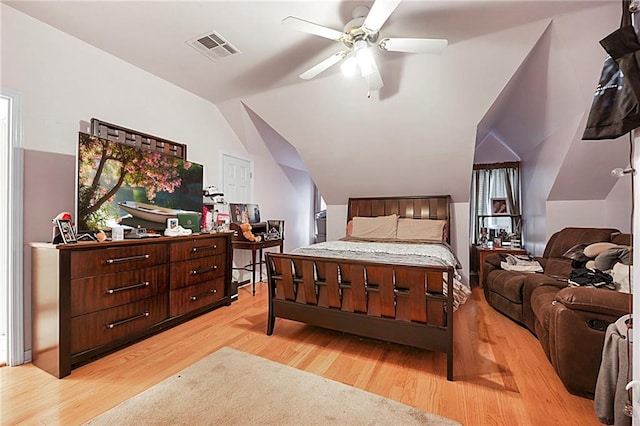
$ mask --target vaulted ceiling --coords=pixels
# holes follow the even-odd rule
[[[618,26],[619,1],[403,1],[380,32],[386,37],[421,37],[449,39],[449,46],[442,55],[377,52],[376,58],[385,86],[367,99],[365,81],[346,79],[335,66],[311,81],[301,81],[297,75],[342,48],[337,42],[290,30],[280,20],[290,15],[341,30],[355,6],[372,4],[368,1],[111,1],[4,1],[10,6],[217,104],[241,139],[246,125],[259,126],[274,156],[296,157],[283,142],[293,145],[303,164],[294,159],[295,167],[306,167],[329,204],[343,204],[350,195],[452,194],[454,201],[468,201],[470,176],[476,145],[490,138],[535,168],[542,151],[555,160],[547,182],[546,197],[587,199],[604,198],[614,183],[598,178],[625,157],[623,144],[587,144],[579,140],[604,54],[597,42]],[[213,30],[229,41],[240,53],[214,62],[189,46],[186,42]],[[579,173],[580,183],[571,177]]]

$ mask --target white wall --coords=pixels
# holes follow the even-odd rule
[[[314,185],[307,171],[281,164],[271,151],[271,147],[280,143],[282,138],[264,122],[255,117],[251,117],[245,109],[241,107],[240,112],[243,118],[243,129],[244,143],[254,161],[254,202],[259,204],[263,220],[274,219],[285,220],[285,250],[289,251],[297,247],[310,244],[312,240],[314,227],[313,218],[313,203]],[[276,181],[278,186],[273,187]]]
[[[631,221],[630,182],[630,177],[624,177],[606,200],[581,200],[547,201],[545,207],[545,225],[546,229],[545,242],[554,233],[566,227],[592,227],[615,228],[626,233],[630,232]],[[537,247],[536,255],[541,255],[545,245]]]
[[[553,233],[558,231],[565,227],[606,227],[605,220],[605,200],[584,200],[570,201],[548,201],[546,204],[546,212],[547,240]]]
[[[348,206],[346,205],[327,205],[327,222],[326,227],[327,241],[333,241],[343,237],[346,235],[346,226],[347,222]]]
[[[523,235],[526,249],[532,254],[539,255],[543,252],[548,238],[548,227],[546,223],[547,208],[546,201],[567,149],[575,132],[576,125],[568,126],[561,131],[550,136],[535,149],[525,153],[522,157],[522,165],[521,169],[522,177],[521,181],[523,206]]]
[[[605,205],[605,222],[608,226],[617,228],[626,234],[631,232],[631,176],[626,174],[623,178],[620,178],[607,197]],[[626,167],[624,164],[620,167]]]
[[[475,148],[474,159],[474,164],[484,164],[519,161],[521,160],[510,148],[490,132]]]
[[[268,155],[252,155],[245,148],[215,105],[184,90],[0,3],[2,35],[1,42],[2,66],[1,85],[23,95],[23,115],[24,149],[49,155],[54,161],[48,165],[55,171],[57,158],[62,154],[65,168],[74,163],[80,121],[96,118],[188,145],[188,159],[203,164],[205,168],[205,185],[220,185],[221,152],[253,160],[256,179],[255,193],[257,198],[266,204],[260,208],[271,218],[288,218],[293,223],[291,204],[297,201],[297,186],[305,180],[285,174]],[[23,215],[26,229],[40,229],[35,233],[31,232],[25,241],[48,241],[51,237],[50,221],[62,208],[39,202],[35,200],[25,203]],[[75,186],[74,172],[64,175],[69,183],[57,182],[49,188],[39,188],[57,198],[70,201],[64,210],[74,212]],[[25,344],[27,349],[31,347],[30,324],[30,274],[25,275]],[[30,270],[29,250],[25,247],[25,272]],[[45,226],[30,228],[30,224],[45,224]],[[295,230],[287,235],[295,235]]]
[[[462,202],[451,204],[451,233],[450,237],[452,250],[456,255],[461,264],[462,268],[459,272],[462,277],[464,282],[469,282],[468,279],[470,275],[469,248],[469,236],[470,208],[468,202]]]

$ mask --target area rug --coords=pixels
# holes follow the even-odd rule
[[[368,425],[460,425],[455,422],[353,387],[226,347],[224,347],[204,359],[86,423],[90,425],[210,425],[215,424],[234,425],[309,425],[313,424]]]

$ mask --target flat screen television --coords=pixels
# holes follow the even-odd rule
[[[76,208],[77,228],[79,233],[107,230],[116,225],[122,225],[160,231],[166,229],[166,220],[184,213],[201,214],[203,205],[202,189],[203,185],[203,166],[180,158],[89,135],[84,133],[79,133],[77,156],[77,197]]]

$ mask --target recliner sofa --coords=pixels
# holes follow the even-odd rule
[[[548,358],[567,389],[573,394],[593,398],[602,352],[606,326],[631,311],[631,295],[611,290],[586,287],[569,287],[566,281],[572,270],[571,260],[562,256],[575,245],[602,242],[612,242],[619,245],[631,245],[631,236],[610,228],[565,228],[551,236],[541,257],[536,258],[543,267],[544,273],[529,274],[504,270],[500,267],[501,255],[495,254],[487,257],[484,264],[485,276],[481,277],[487,302],[497,310],[526,327],[538,338]]]

